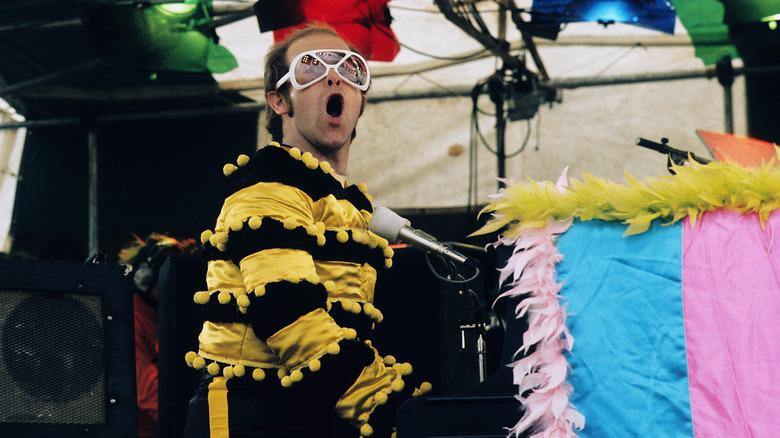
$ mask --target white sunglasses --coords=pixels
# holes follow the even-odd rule
[[[326,77],[330,69],[335,70],[339,76],[349,84],[364,92],[369,88],[370,75],[366,61],[362,56],[352,51],[333,49],[321,49],[303,52],[296,56],[291,63],[289,71],[277,81],[276,86],[278,90],[288,79],[295,90],[300,90],[306,88]]]

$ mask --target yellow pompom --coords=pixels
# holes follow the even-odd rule
[[[296,219],[292,217],[288,217],[284,219],[283,223],[283,227],[287,230],[292,230],[298,226],[298,223]]]
[[[373,435],[373,429],[369,424],[365,424],[361,426],[360,431],[361,436],[367,437]]]
[[[190,351],[185,354],[185,360],[188,366],[192,367],[194,359],[198,357],[196,352],[192,351]]]
[[[366,193],[365,192],[365,196],[369,203],[373,203],[373,198],[370,194]]]
[[[271,146],[279,147],[281,146],[279,142],[273,141],[272,141],[268,144]]]
[[[223,165],[223,173],[225,176],[229,176],[238,169],[237,168],[236,166],[230,163]]]
[[[377,248],[379,244],[379,237],[376,235],[370,232],[369,236],[369,240],[368,245],[373,249]]]
[[[204,368],[206,365],[205,359],[199,356],[193,359],[192,363],[192,367],[199,370]]]
[[[232,220],[228,226],[229,227],[231,231],[238,231],[242,229],[243,227],[243,222],[239,220]]]
[[[326,309],[329,313],[331,311],[332,307],[332,302],[328,301],[326,303]]]
[[[336,343],[331,343],[333,344],[329,344],[326,348],[326,351],[328,354],[335,355],[339,354],[340,350],[340,346]]]
[[[391,366],[395,364],[396,363],[396,359],[394,356],[390,355],[383,357],[383,361],[386,366]]]
[[[420,389],[423,394],[425,394],[431,391],[432,389],[432,384],[429,382],[424,382],[420,385]]]
[[[253,380],[257,381],[261,381],[265,379],[266,375],[264,370],[259,368],[257,368],[253,370],[252,375]]]
[[[288,388],[292,386],[293,382],[290,376],[284,376],[281,380],[280,382],[282,387]]]
[[[315,169],[319,167],[319,162],[311,153],[307,152],[302,155],[301,159],[307,168],[314,170]]]
[[[243,377],[245,374],[246,370],[244,365],[243,364],[239,364],[234,367],[233,368],[233,372],[236,377]]]
[[[238,306],[246,308],[250,305],[250,300],[247,295],[241,295],[237,298],[237,302]]]
[[[248,221],[248,223],[249,227],[253,230],[255,230],[259,229],[262,224],[262,218],[257,216],[252,216]]]
[[[219,303],[224,305],[229,303],[231,300],[231,294],[225,291],[221,291],[218,295],[218,299]]]
[[[328,293],[332,293],[335,292],[336,288],[336,285],[334,281],[332,280],[328,280],[324,282],[323,285]]]
[[[216,362],[213,362],[207,366],[207,372],[213,376],[214,376],[218,375],[220,371],[220,367],[219,366]]]
[[[386,259],[385,260],[385,266],[388,270],[389,269],[392,267],[393,263],[392,259],[388,258]]]
[[[389,243],[388,241],[380,236],[378,238],[378,247],[384,250],[384,249],[388,247]]]
[[[234,370],[232,366],[226,366],[222,371],[223,376],[227,378],[227,379],[231,379],[234,375]]]
[[[370,316],[372,316],[375,312],[376,309],[372,303],[364,303],[363,305],[363,309],[364,313]]]
[[[351,307],[351,309],[349,309],[350,312],[356,314],[360,314],[362,310],[360,303],[356,302],[352,302]]]
[[[210,298],[210,294],[208,292],[204,291],[200,291],[196,293],[195,293],[193,298],[195,303],[199,304],[204,305],[208,303]]]
[[[294,370],[290,375],[290,379],[295,383],[299,382],[304,378],[303,373],[299,370]]]
[[[285,280],[291,283],[296,284],[300,282],[300,276],[295,272],[290,272],[287,276]]]
[[[295,147],[293,147],[287,152],[291,155],[290,156],[297,160],[301,159],[302,155],[302,151],[299,149]]]
[[[309,366],[310,370],[313,372],[319,371],[321,368],[321,364],[320,360],[316,359],[314,359],[310,361]]]
[[[349,328],[345,328],[343,331],[343,335],[346,340],[354,340],[357,336],[357,334],[356,330]]]
[[[221,252],[226,252],[226,245],[221,243],[217,245],[216,244],[216,248]]]
[[[314,224],[317,226],[318,234],[322,234],[326,231],[326,227],[324,223],[325,222],[318,222]]]
[[[374,400],[377,405],[381,405],[387,402],[388,398],[387,394],[383,392],[379,392],[374,395]]]
[[[246,165],[250,160],[250,157],[244,154],[242,154],[238,156],[237,161],[238,166],[242,167]]]
[[[326,239],[324,234],[318,234],[317,237],[317,245],[320,246],[324,246],[326,242]]]
[[[229,237],[228,233],[224,232],[221,232],[216,234],[217,243],[220,244],[225,244],[229,241]]]
[[[210,230],[206,230],[202,232],[200,237],[202,245],[203,244],[205,244],[210,241],[210,239],[213,234],[214,233]]]
[[[390,247],[389,246],[385,248],[384,247],[383,254],[385,257],[386,258],[392,258],[394,254],[394,250]]]
[[[287,376],[288,374],[287,370],[284,368],[279,368],[277,371],[277,376],[280,380]]]
[[[364,233],[360,230],[353,230],[352,233],[352,237],[355,242],[362,243],[364,238]]]
[[[319,165],[321,170],[326,173],[331,173],[332,169],[333,170],[331,165],[329,162],[325,161],[321,161]]]
[[[209,238],[209,243],[213,246],[217,246],[218,242],[218,238],[217,234],[211,234]]]
[[[383,316],[382,312],[378,309],[376,309],[374,319],[378,322],[382,322],[383,318]]]
[[[307,235],[312,236],[318,235],[317,234],[318,230],[316,225],[314,224],[307,224],[305,228]]]
[[[403,363],[399,368],[399,372],[404,376],[412,374],[413,370],[412,364],[408,363]]]
[[[395,380],[391,383],[391,389],[396,392],[399,392],[403,390],[405,386],[405,382],[401,379],[400,378]]]
[[[358,190],[360,190],[363,194],[367,193],[367,186],[366,184],[361,182],[362,183],[358,183],[357,186]]]
[[[320,283],[320,276],[315,273],[313,273],[306,277],[306,281],[310,283],[315,285]]]
[[[346,243],[349,238],[348,234],[345,230],[341,230],[337,232],[336,237],[337,241],[341,243]]]
[[[266,294],[265,285],[259,285],[254,291],[255,295],[259,297],[260,297]]]

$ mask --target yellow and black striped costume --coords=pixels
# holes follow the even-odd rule
[[[293,401],[293,406],[324,410],[349,423],[354,436],[390,436],[395,409],[405,398],[428,390],[427,383],[416,389],[410,382],[411,365],[398,363],[391,356],[381,357],[368,339],[373,326],[382,320],[382,313],[372,305],[377,269],[391,266],[392,252],[386,240],[366,230],[372,212],[371,201],[363,186],[347,185],[329,165],[298,149],[271,143],[251,157],[241,155],[236,163],[224,166],[228,181],[225,200],[214,230],[203,232],[204,256],[208,261],[207,290],[195,294],[194,300],[203,307],[205,320],[199,338],[199,352],[189,352],[186,358],[189,365],[208,374],[208,409],[210,437],[228,437],[241,420],[232,414],[231,392],[242,393],[242,403],[251,403],[254,394],[265,404],[276,399]],[[324,429],[309,436],[330,436]]]

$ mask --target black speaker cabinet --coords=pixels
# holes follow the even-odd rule
[[[159,410],[158,432],[160,437],[176,438],[183,437],[186,416],[189,400],[198,384],[200,375],[186,364],[184,358],[187,351],[198,351],[198,335],[202,327],[202,319],[198,312],[198,307],[193,301],[194,292],[205,290],[206,263],[202,261],[199,254],[176,254],[169,257],[161,268],[159,276],[159,357],[158,368],[159,396],[158,400]]]
[[[1,259],[0,265],[0,436],[34,438],[107,437],[116,438],[137,436],[132,292],[124,278],[122,266]]]

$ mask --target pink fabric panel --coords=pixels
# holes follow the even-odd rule
[[[780,235],[773,239],[773,229],[780,233],[780,213],[773,214],[762,230],[757,215],[722,210],[707,213],[693,227],[686,221],[683,233],[683,300],[692,413],[695,438],[719,437],[740,438],[774,437],[780,435]]]

